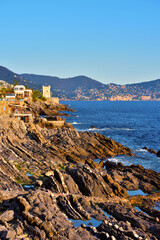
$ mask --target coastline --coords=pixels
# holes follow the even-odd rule
[[[0,237],[3,239],[23,239],[24,236],[29,239],[66,239],[114,239],[133,239],[137,238],[142,239],[159,239],[160,227],[160,211],[155,209],[160,199],[160,174],[137,165],[126,166],[107,161],[108,157],[124,154],[132,156],[132,153],[130,149],[96,132],[78,132],[75,128],[65,127],[52,129],[43,127],[33,122],[25,123],[22,120],[0,117],[0,127],[1,131],[0,140],[0,179],[1,183],[0,188],[1,208],[0,223]],[[131,196],[131,192],[137,191],[141,190],[140,195]],[[75,227],[75,220],[81,220],[81,225]],[[93,162],[94,158],[101,158],[100,163]],[[84,225],[88,219],[93,225]],[[94,226],[95,222],[91,220],[97,220],[99,224]],[[134,208],[138,206],[140,210]]]

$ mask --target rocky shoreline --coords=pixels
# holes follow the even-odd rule
[[[59,240],[102,239],[117,240],[138,239],[160,239],[160,213],[159,209],[160,195],[160,174],[151,170],[145,169],[139,165],[124,166],[120,163],[117,164],[106,160],[109,157],[113,157],[117,155],[125,155],[132,156],[132,151],[128,148],[100,134],[91,132],[78,132],[71,125],[55,128],[47,128],[36,121],[26,123],[17,119],[0,116],[0,208],[1,212],[0,217],[0,239],[26,239],[30,240],[47,239]],[[40,107],[38,108],[36,103],[28,103],[28,107],[35,114],[40,114]],[[59,107],[47,110],[46,105],[42,112],[52,116],[54,111],[61,111]],[[99,163],[95,162],[94,159],[101,159]]]

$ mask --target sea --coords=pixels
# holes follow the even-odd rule
[[[136,156],[126,156],[122,155],[107,159],[116,163],[120,162],[125,165],[138,164],[148,169],[151,169],[155,171],[160,172],[160,158],[155,155],[150,153],[144,149],[143,149],[145,145],[148,148],[154,149],[156,151],[160,150],[160,101],[129,101],[131,102],[123,101],[65,101],[59,102],[67,105],[77,111],[75,112],[70,112],[70,117],[65,117],[67,122],[72,123],[75,128],[79,131],[91,131],[100,133],[130,148],[135,155]],[[94,126],[96,128],[91,128]]]

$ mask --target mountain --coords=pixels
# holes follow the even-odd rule
[[[133,84],[119,85],[111,83],[112,84],[104,84],[98,81],[92,79],[85,76],[78,76],[71,78],[60,78],[56,77],[39,75],[29,74],[22,74],[23,79],[29,81],[34,82],[39,89],[40,89],[42,85],[51,85],[52,92],[54,93],[54,97],[58,95],[61,99],[92,100],[155,100],[160,98],[160,79],[154,80],[152,81]]]
[[[0,66],[0,80],[3,80],[11,84],[14,84],[14,80],[16,80],[20,83],[18,84],[26,85],[31,88],[36,88],[36,84],[34,82],[26,81],[25,81],[21,75],[11,71],[11,70],[8,69],[2,66]]]
[[[2,66],[0,66],[0,80],[3,80],[9,83],[13,83],[12,82],[14,78],[15,73],[6,68]]]
[[[64,100],[68,99],[79,100],[160,100],[160,79],[154,80],[152,81],[133,84],[119,85],[111,83],[109,84],[104,84],[100,82],[85,76],[78,76],[70,78],[61,78],[50,76],[31,74],[17,74],[2,66],[0,66],[0,79],[12,84],[14,83],[14,79],[18,80],[19,84],[25,85],[29,87],[41,90],[42,85],[50,85],[52,90],[53,96],[57,96]]]
[[[80,87],[84,86],[87,89],[95,88],[100,89],[104,84],[92,79],[85,76],[78,76],[71,78],[60,78],[56,77],[39,75],[29,74],[21,74],[21,76],[25,79],[32,81],[42,86],[42,85],[47,84],[51,85],[52,88],[57,89],[62,89],[66,91],[71,90],[71,91],[75,90]]]

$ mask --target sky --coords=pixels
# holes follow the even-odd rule
[[[0,0],[0,65],[6,67],[16,73],[30,73],[55,76],[64,78],[82,75],[87,76],[104,83],[113,83],[122,84],[147,81],[160,78],[160,0]]]

